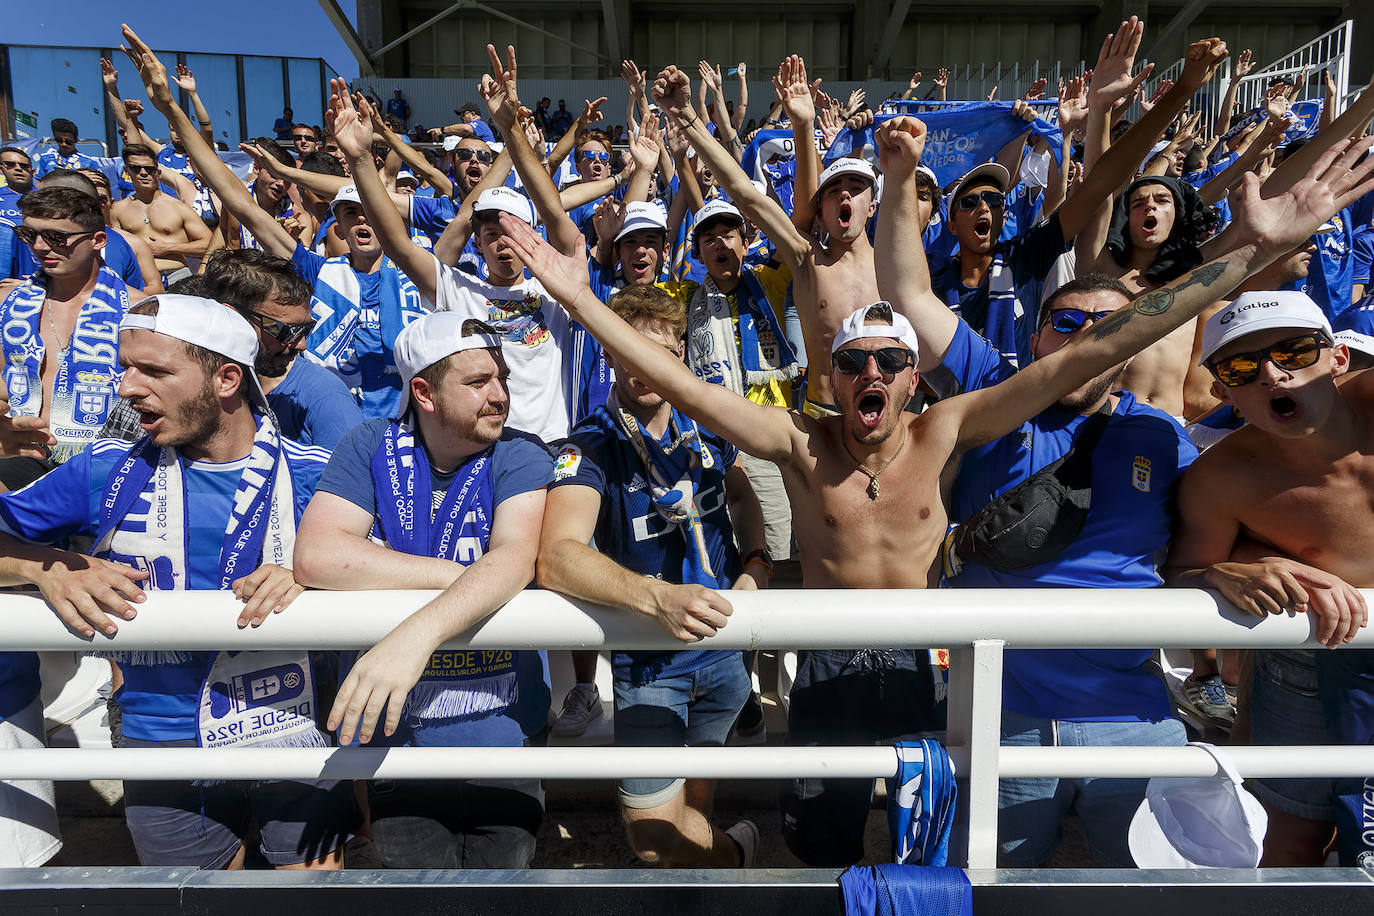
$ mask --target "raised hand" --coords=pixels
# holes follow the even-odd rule
[[[949,69],[942,67],[937,70],[937,73],[933,80],[934,85],[938,87],[947,87],[949,76]]]
[[[135,99],[122,99],[125,110],[132,120],[137,121],[144,111],[143,103],[139,100]]]
[[[574,302],[583,291],[590,292],[586,257],[577,255],[564,255],[543,239],[525,221],[503,214],[500,219],[504,234],[503,240],[519,254],[523,263],[553,297],[561,303]]]
[[[108,89],[113,91],[117,85],[118,74],[112,63],[109,59],[102,57],[100,61],[101,76],[103,85]]]
[[[914,92],[919,85],[922,79],[922,73],[918,71],[912,74],[912,76],[909,81],[908,90]]]
[[[819,108],[817,120],[817,126],[822,134],[824,143],[827,149],[832,145],[843,125],[836,108],[827,105]]]
[[[1140,99],[1140,105],[1142,112],[1147,113],[1151,110],[1168,91],[1173,88],[1174,83],[1170,80],[1166,79],[1161,79],[1155,90],[1148,99],[1144,98]]]
[[[1233,66],[1232,79],[1240,79],[1249,74],[1253,67],[1252,50],[1247,48],[1240,52]]]
[[[638,134],[629,145],[629,152],[637,168],[653,171],[658,160],[659,150],[659,119],[655,113],[650,112],[643,119],[639,127]]]
[[[643,96],[646,89],[647,75],[646,71],[641,71],[633,60],[628,59],[622,61],[622,78],[626,83],[632,97],[637,98]]]
[[[1235,226],[1242,240],[1255,245],[1273,260],[1303,243],[1331,216],[1374,187],[1374,155],[1356,168],[1355,164],[1374,141],[1374,136],[1352,141],[1341,141],[1325,152],[1299,180],[1281,194],[1265,198],[1259,180],[1252,174],[1244,175],[1240,193],[1231,195]]]
[[[691,90],[690,81],[687,74],[670,64],[660,72],[652,87],[652,98],[670,117],[679,118],[691,108],[690,94]]]
[[[686,156],[690,146],[688,139],[675,118],[669,118],[666,122],[664,137],[665,145],[670,155],[676,160]]]
[[[1130,20],[1122,22],[1118,30],[1104,39],[1097,63],[1092,73],[1089,97],[1090,106],[1097,110],[1107,110],[1122,99],[1130,97],[1139,87],[1153,69],[1153,64],[1145,65],[1139,74],[1131,75],[1135,65],[1135,56],[1140,46],[1144,23],[1133,15]]]
[[[1035,110],[1025,101],[1021,99],[1016,99],[1013,104],[1012,114],[1027,123],[1033,122],[1036,118]]]
[[[618,201],[611,195],[607,195],[594,208],[592,216],[593,227],[598,239],[614,239],[623,224],[624,215],[622,202]]]
[[[1220,63],[1230,55],[1225,42],[1219,38],[1207,38],[1189,44],[1185,57],[1184,68],[1177,82],[1193,93],[1202,88],[1211,79]]]
[[[719,94],[722,88],[722,81],[720,69],[719,65],[713,66],[705,60],[699,61],[698,70],[703,82],[706,84],[707,88]]]
[[[128,25],[122,25],[122,34],[128,46],[121,45],[121,49],[130,59],[137,69],[149,97],[157,109],[165,115],[174,106],[174,100],[168,82],[166,68],[150,49]]]
[[[1325,92],[1334,98],[1337,92],[1337,85],[1328,67],[1322,69],[1322,76]]]
[[[987,101],[992,101],[996,99],[999,89],[999,85],[995,85],[987,95],[985,99]]]
[[[181,89],[189,94],[196,92],[196,82],[191,70],[183,64],[177,63],[175,70],[177,83]]]
[[[1048,84],[1048,79],[1044,76],[1033,82],[1022,97],[1026,101],[1043,99],[1045,90]]]
[[[371,153],[373,132],[370,103],[360,97],[355,105],[350,95],[346,81],[336,78],[331,81],[331,95],[328,108],[324,115],[326,123],[334,134],[340,150],[350,161],[365,158]]]
[[[527,140],[532,148],[542,156],[546,146],[546,141],[543,132],[538,126],[532,114],[522,119],[522,127]]]
[[[516,120],[516,114],[520,106],[517,90],[517,66],[514,46],[508,45],[507,51],[508,61],[504,69],[494,45],[488,44],[487,49],[495,77],[484,73],[479,87],[479,91],[493,119],[504,134],[514,127]]]
[[[1075,77],[1060,87],[1057,110],[1059,127],[1064,133],[1076,132],[1086,122],[1088,106],[1085,80],[1081,77]]]
[[[1286,116],[1291,106],[1286,89],[1281,83],[1266,90],[1265,97],[1266,112],[1271,119],[1278,119]]]
[[[883,172],[889,176],[898,175],[904,178],[913,174],[921,159],[927,134],[926,124],[914,116],[898,116],[887,120],[873,132]]]
[[[745,79],[747,72],[747,65],[745,61],[739,61],[737,65],[737,74],[741,81]]]
[[[603,119],[599,108],[607,102],[607,97],[600,97],[594,100],[584,100],[584,108],[581,117],[582,124],[585,125],[596,123]]]
[[[815,103],[812,97],[812,86],[808,83],[804,60],[799,55],[791,55],[780,62],[777,75],[773,79],[775,92],[788,118],[796,124],[815,120]]]

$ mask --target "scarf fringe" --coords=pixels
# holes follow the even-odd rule
[[[404,707],[404,716],[408,718],[429,719],[454,719],[486,715],[514,704],[519,696],[517,671],[512,671],[478,680],[465,681],[443,680],[420,681],[411,690]]]
[[[746,384],[751,387],[765,384],[775,381],[785,381],[789,382],[801,376],[802,370],[799,364],[793,363],[780,368],[763,370],[745,370],[744,374]]]
[[[142,666],[181,665],[194,660],[194,653],[183,651],[125,650],[92,650],[85,653],[89,657],[108,659],[127,667]]]

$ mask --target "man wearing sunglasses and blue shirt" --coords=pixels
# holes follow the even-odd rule
[[[1332,650],[1343,646],[1367,623],[1368,611],[1359,589],[1374,587],[1374,565],[1368,547],[1374,527],[1369,498],[1374,449],[1368,418],[1374,408],[1374,373],[1348,371],[1350,351],[1334,338],[1320,306],[1296,290],[1245,293],[1212,317],[1204,327],[1200,361],[1214,377],[1213,394],[1246,417],[1246,425],[1211,447],[1184,476],[1179,499],[1181,518],[1169,559],[1170,585],[1217,588],[1235,606],[1256,615],[1306,612],[1313,620],[1315,638]],[[1369,744],[1374,731],[1374,651],[1343,648],[1337,652],[1305,650],[1257,653],[1251,697],[1252,742],[1258,744]],[[1365,811],[1372,780],[1264,780],[1254,787],[1270,815],[1263,865],[1321,865],[1335,825],[1341,865],[1364,864],[1374,852]]]

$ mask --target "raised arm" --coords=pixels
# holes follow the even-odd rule
[[[924,147],[927,127],[916,117],[903,116],[890,119],[874,132],[884,176],[884,201],[878,209],[874,256],[874,265],[880,295],[909,320],[916,332],[919,344],[918,372],[927,372],[940,365],[958,327],[959,319],[940,298],[933,294],[918,212],[918,194],[915,177]]]
[[[176,103],[172,95],[164,66],[147,46],[128,26],[123,26],[123,35],[129,46],[123,49],[137,68],[151,102],[178,131],[188,156],[205,182],[217,193],[225,209],[249,229],[267,252],[290,260],[298,243],[272,216],[260,208],[246,187],[232,172],[195,128],[188,116]]]
[[[902,101],[912,100],[916,98],[916,91],[921,82],[922,74],[920,71],[916,71],[911,77],[907,88],[900,97]]]
[[[949,72],[947,68],[942,67],[937,70],[937,74],[933,80],[931,89],[927,93],[924,99],[929,100],[933,98],[942,101],[946,101]]]
[[[737,132],[746,121],[746,117],[749,97],[747,80],[746,76],[747,70],[747,65],[745,61],[739,61],[736,70],[738,85],[739,100],[734,113],[730,120],[734,128]]]
[[[790,222],[804,239],[809,232],[816,213],[812,201],[816,192],[820,170],[820,157],[814,138],[816,108],[814,94],[817,88],[808,82],[804,61],[799,55],[792,55],[780,62],[777,75],[773,79],[775,94],[789,120],[792,132],[796,168],[793,187],[793,207]]]
[[[102,80],[106,95],[106,103],[115,119],[117,126],[125,131],[129,143],[139,143],[149,146],[154,152],[155,156],[161,152],[162,144],[144,132],[141,125],[136,119],[120,95],[117,83],[117,71],[110,60],[102,57],[100,61]]]
[[[434,254],[443,264],[456,265],[472,233],[472,213],[481,194],[488,189],[504,185],[511,168],[509,151],[503,148],[494,161],[490,169],[465,197],[454,218],[446,227],[434,246]]]
[[[187,94],[192,106],[192,110],[196,117],[199,133],[212,147],[215,142],[212,119],[197,91],[197,83],[191,70],[183,64],[177,63],[176,68],[176,81],[179,87]]]
[[[561,253],[585,252],[585,242],[576,226],[567,215],[556,187],[519,126],[517,117],[520,107],[517,89],[517,66],[514,46],[507,46],[507,63],[504,67],[494,47],[488,44],[487,48],[495,77],[485,73],[478,89],[505,141],[505,148],[510,152],[513,165],[540,218],[544,221],[551,242]]]
[[[1290,124],[1288,119],[1266,119],[1259,134],[1229,166],[1203,185],[1199,190],[1199,196],[1204,203],[1210,205],[1224,198],[1246,173],[1254,171],[1260,162],[1279,140]]]
[[[788,216],[777,203],[758,190],[736,162],[715,140],[706,129],[706,125],[690,109],[690,85],[686,74],[671,65],[659,74],[653,88],[655,100],[670,117],[677,119],[679,128],[736,204],[763,232],[774,244],[778,258],[795,272],[803,269],[811,242],[793,226]]]
[[[1253,68],[1252,51],[1247,48],[1240,52],[1232,68],[1232,72],[1214,128],[1214,135],[1219,137],[1225,134],[1230,128],[1239,86],[1241,81]]]
[[[347,158],[369,224],[376,233],[383,250],[411,280],[425,301],[432,302],[437,298],[438,268],[433,254],[413,243],[404,221],[396,211],[377,171],[371,151],[374,113],[369,102],[360,97],[355,104],[349,93],[346,81],[337,78],[332,81],[332,93],[325,119],[340,148]]]
[[[510,497],[495,508],[487,551],[451,581],[440,595],[400,623],[373,648],[360,657],[340,687],[327,721],[329,730],[339,729],[340,744],[350,744],[355,732],[364,743],[370,741],[378,724],[384,722],[384,734],[396,732],[407,696],[423,672],[431,654],[446,641],[466,631],[510,600],[533,580],[546,491],[540,489]],[[412,581],[401,588],[420,588]]]
[[[559,254],[526,224],[503,213],[501,221],[507,239],[539,281],[596,340],[629,371],[680,410],[750,454],[776,462],[788,460],[794,452],[796,426],[789,410],[758,405],[720,385],[709,384],[697,378],[674,354],[643,336],[602,303],[589,288],[585,258]]]
[[[1258,179],[1247,175],[1235,205],[1234,247],[1224,255],[1197,268],[1166,287],[1141,296],[1091,327],[1081,340],[1035,362],[998,385],[952,399],[936,406],[952,412],[959,425],[958,446],[961,450],[1001,437],[1084,382],[1129,358],[1194,317],[1242,283],[1248,277],[1301,243],[1332,215],[1374,187],[1374,156],[1355,169],[1355,163],[1374,140],[1368,138],[1329,150],[1300,181],[1283,194],[1264,199]]]
[[[445,197],[452,197],[454,187],[452,180],[440,170],[431,165],[424,155],[392,130],[387,124],[385,119],[378,118],[375,122],[375,126],[388,147],[400,160],[402,164],[411,169],[414,174],[429,182],[438,194]]]

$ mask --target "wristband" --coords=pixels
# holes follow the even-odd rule
[[[753,562],[761,562],[771,569],[773,565],[773,559],[769,551],[765,548],[758,548],[746,555],[743,562],[746,566]]]
[[[745,564],[744,571],[748,571],[749,568],[753,566],[760,566],[766,568],[769,578],[771,579],[773,572],[773,567],[761,559],[753,559]]]

